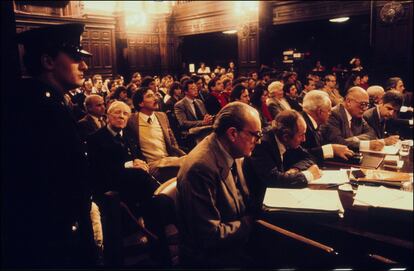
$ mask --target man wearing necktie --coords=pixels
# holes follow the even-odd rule
[[[344,102],[334,107],[326,125],[322,125],[321,132],[324,142],[325,143],[334,143],[346,145],[349,148],[357,151],[361,151],[369,149],[378,151],[383,149],[385,143],[377,138],[374,131],[363,118],[363,114],[369,105],[369,97],[366,91],[360,87],[355,86],[349,89]]]
[[[372,128],[375,132],[377,137],[384,140],[385,145],[390,145],[394,144],[398,141],[399,137],[398,135],[386,136],[386,131],[385,124],[386,126],[386,121],[390,120],[395,119],[402,105],[403,101],[403,96],[400,92],[396,91],[387,91],[376,106],[366,111],[363,116],[366,121]]]
[[[262,143],[256,147],[251,156],[245,159],[244,167],[250,191],[257,208],[261,207],[263,200],[265,191],[267,187],[305,187],[314,180],[320,178],[321,172],[309,153],[301,147],[301,143],[305,141],[306,123],[301,114],[294,110],[286,110],[281,112],[276,116],[273,129],[267,132],[263,136]]]
[[[182,225],[182,252],[180,260],[184,266],[195,268],[240,268],[253,220],[250,205],[249,192],[242,169],[242,158],[251,155],[252,151],[261,138],[261,125],[258,112],[254,108],[239,102],[234,102],[223,107],[216,117],[214,125],[214,132],[201,141],[188,155],[181,168],[177,177],[177,213]]]
[[[133,133],[138,143],[138,150],[142,155],[149,166],[149,173],[161,182],[165,182],[171,178],[176,177],[182,159],[184,159],[186,153],[179,147],[169,123],[167,115],[164,112],[158,111],[159,107],[155,93],[149,88],[139,88],[133,96],[133,103],[135,108],[138,112],[134,113],[128,121],[128,127]]]
[[[121,101],[114,101],[108,109],[108,125],[100,129],[95,133],[88,137],[87,143],[88,149],[88,154],[92,170],[94,174],[94,197],[99,206],[102,194],[108,191],[118,191],[122,200],[134,211],[137,216],[142,215],[143,208],[150,200],[154,191],[158,186],[157,182],[148,174],[149,166],[143,159],[138,150],[136,139],[130,131],[125,128],[131,113],[130,107]]]
[[[306,140],[301,145],[320,162],[328,158],[339,157],[346,160],[353,155],[353,151],[346,146],[341,144],[322,144],[322,138],[319,130],[320,126],[326,124],[331,113],[331,102],[329,96],[326,92],[318,90],[312,90],[303,97],[303,110],[302,115],[307,125],[306,136]]]

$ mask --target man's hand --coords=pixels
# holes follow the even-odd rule
[[[208,114],[207,113],[204,117],[203,122],[204,125],[207,125],[212,124],[213,118],[213,116]]]
[[[141,169],[147,172],[149,172],[149,168],[148,164],[144,161],[139,159],[134,159],[133,164],[133,168]]]
[[[384,147],[384,143],[382,141],[378,140],[371,140],[370,143],[370,150],[379,151],[381,151]]]
[[[318,166],[315,164],[313,165],[306,170],[310,172],[311,172],[312,176],[313,174],[314,180],[319,179],[322,175],[322,173]]]
[[[354,152],[347,147],[347,146],[339,144],[332,144],[332,147],[334,155],[335,156],[339,157],[345,160],[348,160],[348,157],[352,157],[354,154]]]
[[[394,135],[390,136],[384,139],[385,145],[392,145],[398,142],[399,138],[399,135]]]

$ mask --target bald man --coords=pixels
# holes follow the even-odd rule
[[[366,91],[360,87],[351,87],[348,91],[344,102],[334,107],[330,116],[327,124],[321,127],[321,133],[325,143],[336,143],[345,145],[352,149],[357,151],[370,149],[373,150],[381,150],[384,146],[384,142],[377,139],[375,132],[362,117],[364,113],[368,108],[369,104],[369,97]]]

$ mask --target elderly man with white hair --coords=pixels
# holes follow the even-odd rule
[[[378,85],[374,85],[369,87],[368,86],[367,92],[369,96],[369,98],[370,108],[374,107],[379,104],[379,103],[385,92],[383,87],[382,87]]]
[[[331,102],[329,96],[326,92],[319,90],[313,90],[305,95],[303,102],[303,110],[302,114],[307,125],[306,136],[306,141],[302,142],[302,146],[319,161],[336,156],[346,160],[353,155],[353,151],[346,146],[341,144],[330,144],[322,145],[322,138],[319,129],[320,126],[327,123],[331,112]]]
[[[275,81],[270,84],[269,84],[268,88],[269,98],[266,103],[268,107],[268,109],[273,119],[282,111],[291,109],[290,105],[289,104],[284,97],[284,94],[283,89],[284,85],[283,82],[279,81]]]
[[[369,99],[367,92],[360,87],[355,86],[349,89],[344,102],[334,107],[330,116],[327,124],[321,126],[322,137],[326,143],[334,143],[343,144],[354,150],[362,150],[366,149],[377,150],[382,150],[384,146],[383,142],[377,139],[374,131],[362,117],[364,112],[368,109]]]

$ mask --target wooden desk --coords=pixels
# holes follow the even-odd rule
[[[288,230],[297,233],[334,248],[340,254],[334,258],[325,259],[327,266],[322,265],[316,266],[324,268],[347,267],[359,269],[371,269],[377,264],[376,268],[385,268],[390,266],[385,264],[383,265],[367,255],[372,254],[379,255],[398,262],[397,266],[413,268],[413,213],[404,211],[365,207],[353,207],[353,192],[338,191],[345,212],[343,219],[336,215],[292,213],[272,212],[263,211],[261,219]],[[265,252],[261,252],[260,260],[267,263],[264,267],[280,268],[277,257],[271,256]],[[413,151],[411,147],[409,156],[402,157],[404,164],[403,168],[397,171],[406,172],[413,172]],[[303,255],[299,254],[300,256],[293,265],[294,267],[315,268],[310,262],[302,263]],[[321,185],[308,185],[312,189],[337,189]],[[267,246],[263,245],[264,249],[274,250],[277,240]],[[379,169],[384,169],[381,165]],[[292,254],[298,252],[294,250]]]

